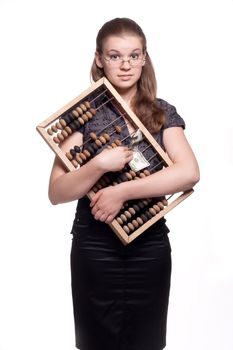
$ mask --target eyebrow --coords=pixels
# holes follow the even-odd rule
[[[115,53],[119,53],[117,54],[121,53],[121,52],[115,49],[111,49],[106,52],[108,53],[113,53],[111,52]],[[138,51],[142,52],[143,51],[139,48],[135,48],[137,49],[133,49],[131,52],[131,53],[134,52]]]

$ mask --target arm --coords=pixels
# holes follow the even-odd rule
[[[90,205],[93,207],[92,212],[96,219],[108,222],[114,218],[122,206],[124,202],[128,200],[140,198],[157,197],[191,189],[199,180],[199,170],[197,162],[192,150],[185,136],[182,128],[178,127],[174,127],[164,130],[164,143],[166,151],[173,162],[173,165],[165,168],[147,177],[133,181],[125,182],[115,186],[99,191],[94,197]]]
[[[132,152],[125,147],[118,147],[114,149],[106,149],[78,169],[70,172],[67,172],[60,159],[56,157],[53,166],[50,177],[49,186],[49,198],[52,204],[56,204],[68,202],[79,199],[88,193],[88,192],[103,174],[108,171],[114,171],[121,170],[127,162],[132,159]],[[61,149],[65,152],[69,151],[75,145],[81,145],[83,140],[82,134],[77,132],[73,134],[60,145]]]

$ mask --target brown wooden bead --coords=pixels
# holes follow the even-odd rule
[[[117,146],[121,146],[121,144],[122,144],[120,140],[116,139],[115,142]]]
[[[78,111],[74,109],[72,112],[71,112],[74,117],[77,118],[79,117],[79,115]]]
[[[139,226],[139,222],[138,224],[137,220],[133,220],[132,223],[134,227],[134,228],[138,228]]]
[[[142,172],[146,175],[144,176],[149,176],[150,175],[150,171],[146,169]]]
[[[131,207],[127,210],[129,211],[131,215],[135,215],[136,213],[136,211]]]
[[[92,108],[89,109],[89,110],[94,117],[96,113],[97,112],[96,109]]]
[[[164,206],[167,206],[168,205],[168,201],[165,199],[163,199],[162,202]]]
[[[66,130],[62,130],[61,133],[65,139],[66,138],[69,136],[69,135],[67,131]]]
[[[51,136],[53,135],[53,133],[52,129],[48,128],[50,129],[47,129],[47,133]]]
[[[60,122],[58,122],[54,125],[58,128],[56,129],[62,130],[63,128]]]
[[[122,130],[120,126],[118,124],[117,126],[116,124],[115,129],[117,133],[121,133]]]
[[[158,213],[160,212],[160,207],[156,204],[154,205],[153,206],[153,207],[157,214]]]
[[[84,103],[87,109],[90,109],[91,106],[89,101],[85,101]]]
[[[66,121],[64,119],[60,119],[60,125],[61,123],[62,127],[66,127],[67,125]]]
[[[124,214],[128,220],[129,219],[132,217],[132,216],[129,211],[125,211]]]
[[[67,151],[66,156],[70,161],[71,159],[72,161],[73,157],[69,151],[68,153]]]
[[[108,133],[104,133],[103,136],[104,137],[106,141],[110,141],[110,137]]]
[[[161,202],[157,202],[157,205],[160,207],[161,211],[164,207],[163,203]]]
[[[66,126],[64,130],[69,134],[67,135],[70,135],[72,134],[72,129],[68,126],[67,127]]]
[[[79,104],[81,105],[79,106],[83,111],[84,112],[88,111],[87,110],[87,106],[86,108],[85,104],[81,103],[83,104]]]
[[[91,112],[89,111],[88,111],[85,113],[89,120],[92,119],[93,116]]]
[[[71,161],[71,162],[74,166],[76,169],[79,165],[78,162],[74,159],[72,160]]]
[[[85,121],[81,118],[83,117],[79,117],[78,120],[81,125],[84,125],[85,123]]]
[[[90,137],[94,142],[97,138],[97,137],[95,133],[93,132],[90,133]]]
[[[79,155],[82,160],[85,161],[87,160],[87,158],[83,152],[82,151]]]
[[[128,228],[129,226],[130,231],[134,231],[134,225],[132,223],[128,223]]]
[[[89,119],[87,115],[86,114],[86,113],[82,115],[82,120],[83,118],[84,122],[88,122]]]
[[[123,228],[123,229],[128,235],[130,232],[130,228],[129,230],[128,226],[124,225]]]
[[[127,217],[123,214],[120,215],[120,216],[123,221],[126,222],[127,222]]]
[[[79,115],[81,116],[83,113],[82,107],[81,109],[79,106],[75,108]]]
[[[56,126],[54,125],[52,125],[51,128],[53,132],[57,132],[58,130]]]
[[[136,219],[139,225],[143,225],[143,219],[142,221],[141,217],[137,217]]]
[[[82,158],[78,155],[76,155],[76,159],[79,164],[82,165],[83,163],[83,162]]]
[[[53,139],[54,142],[58,144],[60,143],[60,139],[59,141],[58,137],[55,136]]]
[[[87,158],[91,157],[91,153],[89,151],[85,149],[83,152]]]
[[[106,144],[106,140],[104,136],[101,135],[99,138],[99,140],[100,140],[102,144]]]
[[[116,219],[119,224],[122,225],[123,225],[123,222],[121,218],[119,217],[116,218]]]
[[[57,136],[60,141],[60,142],[64,140],[64,136],[62,134],[58,133]]]
[[[96,141],[95,139],[95,144],[99,147],[103,146],[102,145],[101,141],[98,139]]]
[[[149,212],[154,216],[156,215],[156,212],[154,208],[149,208]]]

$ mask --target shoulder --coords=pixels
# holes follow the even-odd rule
[[[157,106],[163,110],[165,115],[165,124],[163,125],[163,129],[164,129],[172,127],[183,127],[181,128],[185,129],[185,122],[184,120],[178,113],[175,106],[160,98],[157,98],[156,100]]]

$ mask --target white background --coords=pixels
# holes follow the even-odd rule
[[[22,349],[27,350],[74,350],[74,336],[69,261],[71,238],[69,234],[74,214],[75,202],[53,207],[47,199],[48,181],[54,155],[35,129],[37,125],[90,86],[89,73],[95,47],[95,40],[97,32],[104,22],[115,17],[131,17],[141,25],[148,39],[148,50],[153,60],[158,82],[158,96],[174,104],[187,125],[186,134],[199,160],[201,171],[201,182],[196,186],[195,193],[167,216],[173,253],[173,273],[168,323],[167,350],[233,350],[233,271],[232,188],[233,170],[232,153],[233,147],[232,90],[233,71],[232,66],[233,0],[201,0],[109,1],[47,0],[33,1],[0,0],[0,57],[1,173],[0,298],[0,350]]]

